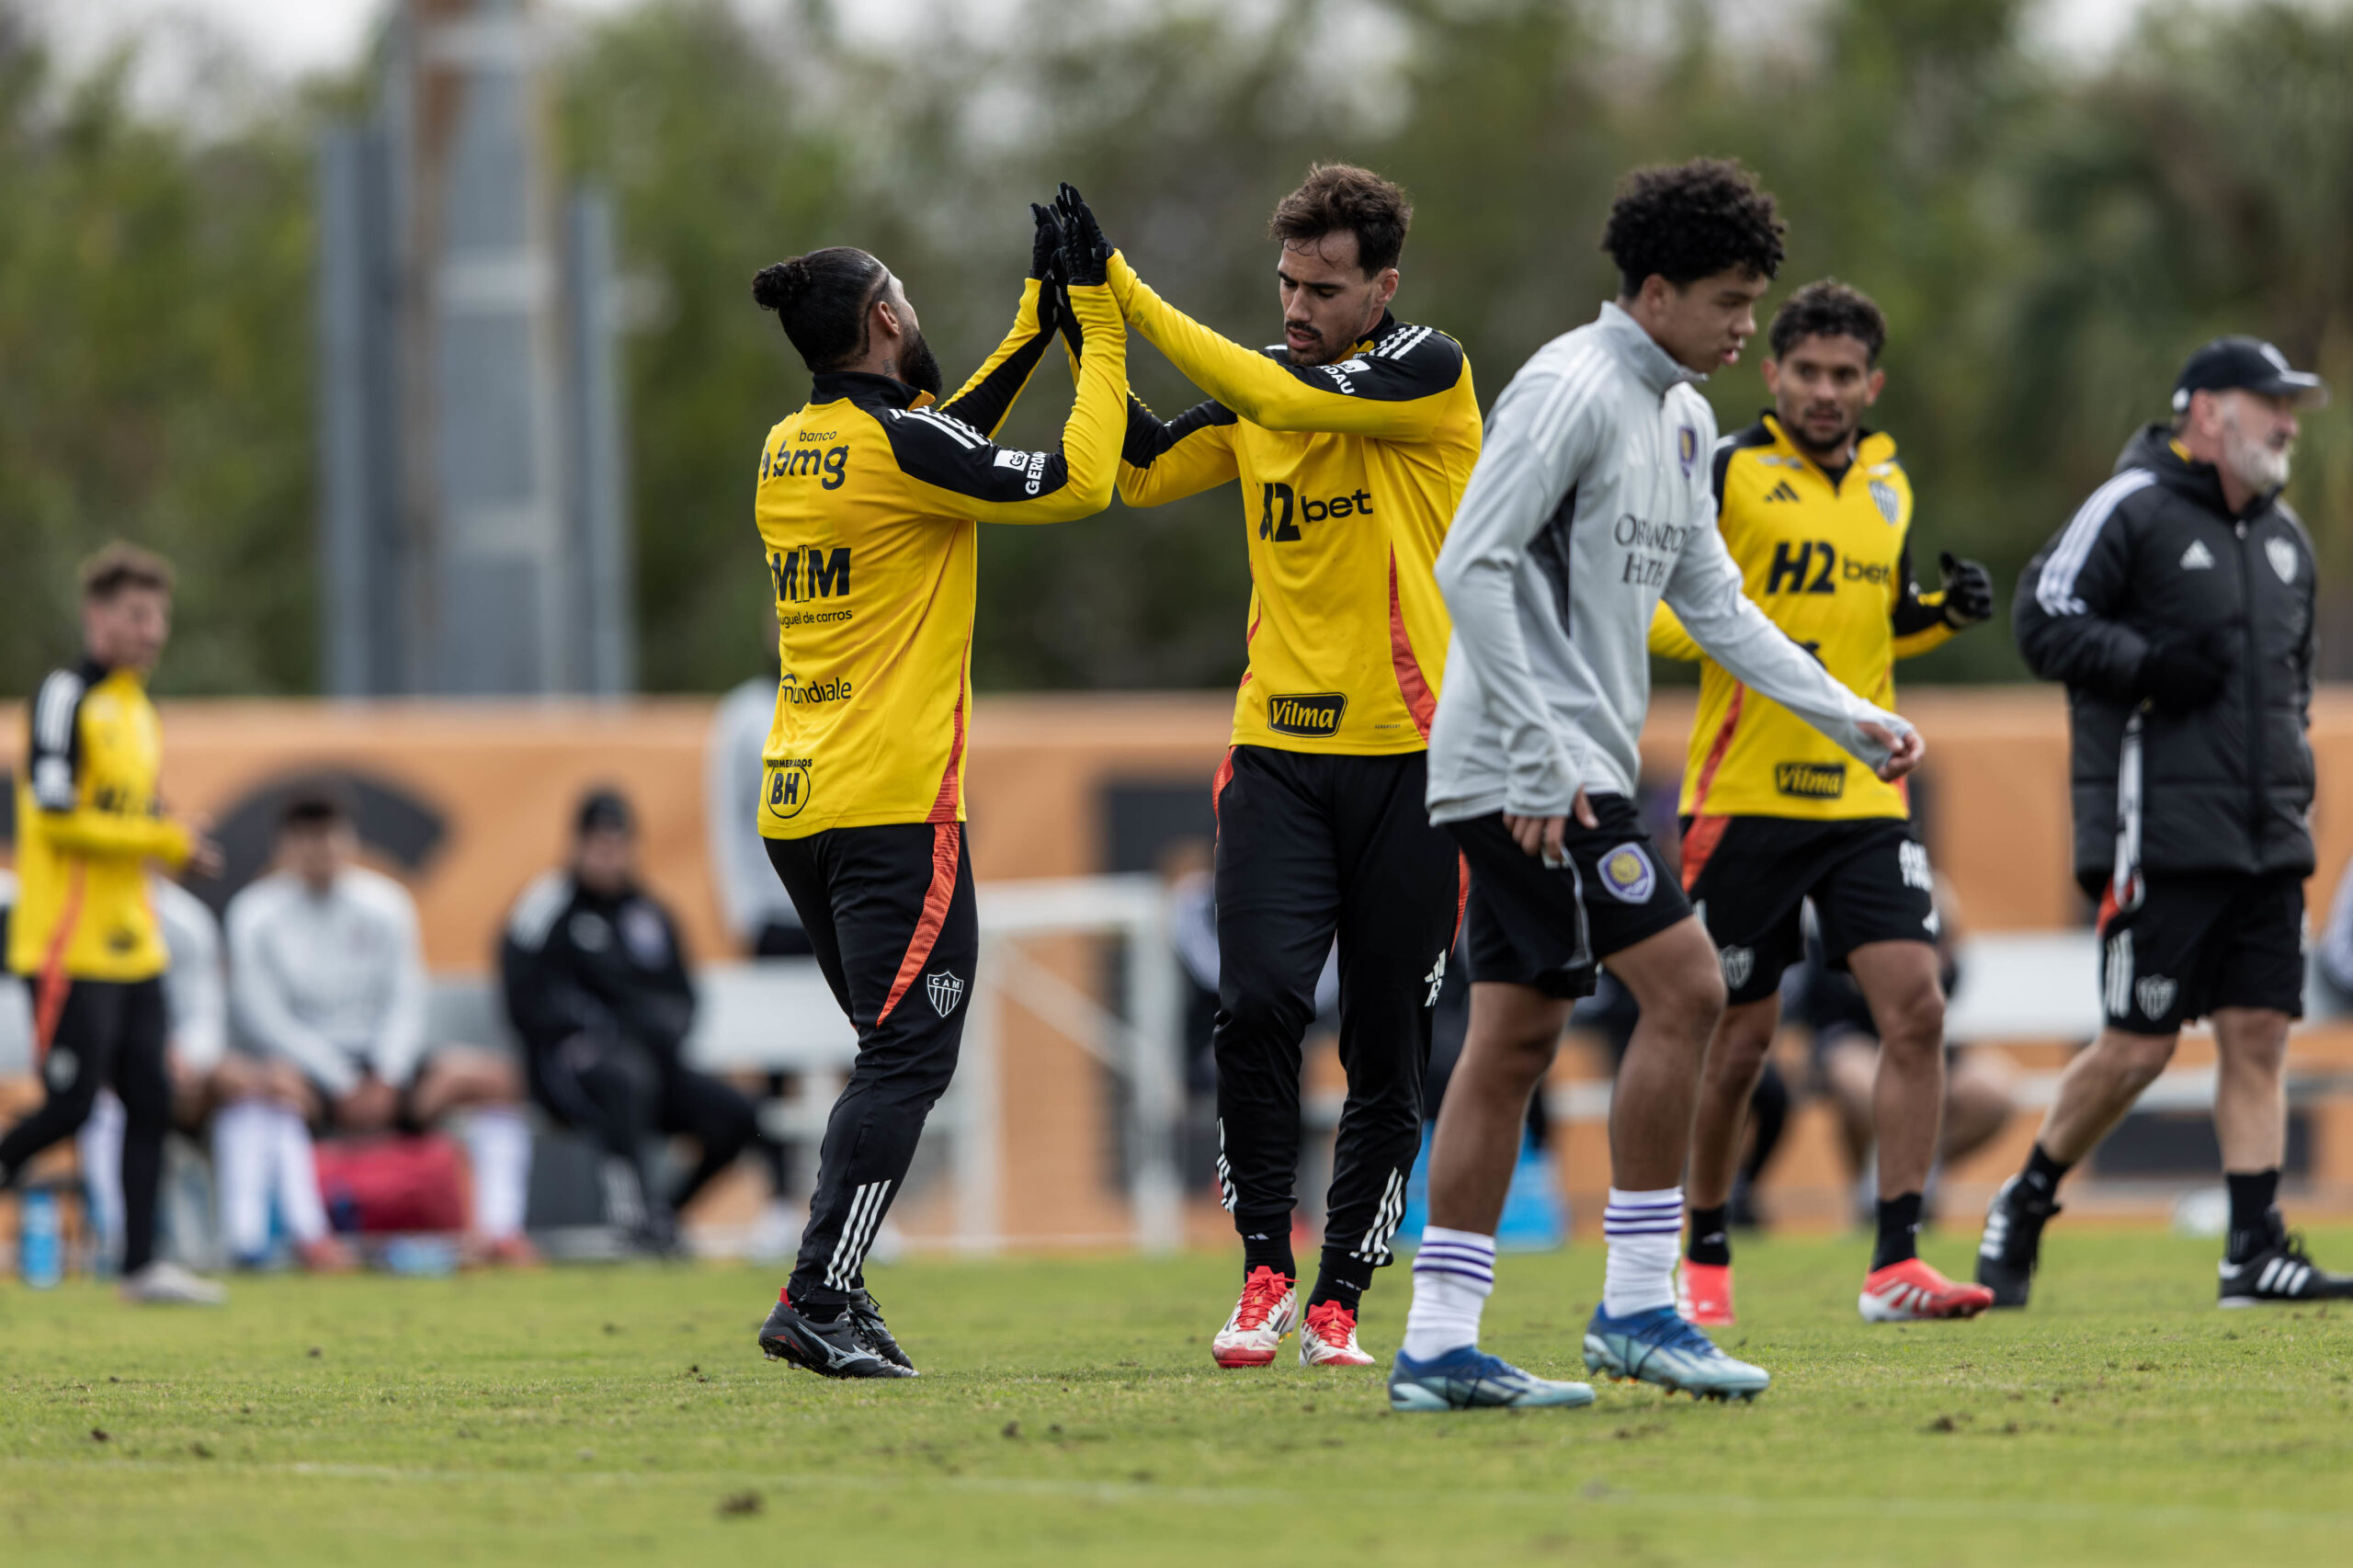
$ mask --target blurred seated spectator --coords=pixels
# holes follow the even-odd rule
[[[1813,1062],[1820,1085],[1836,1110],[1859,1215],[1869,1220],[1876,1213],[1873,1105],[1880,1044],[1870,1008],[1851,977],[1828,969],[1808,910],[1806,959],[1783,983],[1785,1017],[1806,1024],[1812,1032]],[[1978,1150],[1998,1134],[2015,1109],[2013,1062],[1997,1049],[1960,1044],[1947,1040],[1947,1077],[1942,1129],[1928,1195],[1945,1166]],[[1941,983],[1949,997],[1958,983],[1961,913],[1957,893],[1940,873],[1934,880]]]
[[[268,1199],[276,1192],[301,1267],[315,1272],[346,1272],[357,1265],[351,1251],[326,1231],[318,1196],[310,1131],[299,1113],[304,1085],[294,1068],[229,1049],[229,1014],[221,926],[207,904],[176,882],[154,875],[149,889],[169,958],[164,978],[172,1123],[176,1131],[201,1141],[209,1126],[222,1246],[235,1263],[256,1263],[267,1245]],[[125,1117],[119,1098],[103,1090],[79,1137],[81,1165],[91,1196],[94,1226],[111,1254],[119,1247],[122,1210],[119,1167]],[[188,1239],[173,1238],[185,1256]]]
[[[2315,954],[2321,979],[2325,988],[2328,1013],[2353,1012],[2353,862],[2341,869]]]
[[[510,913],[500,953],[506,1009],[525,1049],[531,1096],[557,1120],[597,1138],[604,1149],[608,1213],[644,1250],[663,1255],[678,1250],[676,1213],[745,1150],[756,1135],[755,1109],[749,1098],[718,1078],[688,1069],[681,1050],[694,1017],[696,999],[674,919],[638,881],[633,813],[620,793],[602,789],[589,793],[577,811],[569,865],[542,875],[526,889]],[[699,1146],[699,1161],[665,1195],[658,1195],[650,1166],[650,1140],[656,1133],[689,1135]]]
[[[473,1191],[466,1248],[477,1261],[527,1264],[536,1260],[523,1233],[530,1156],[529,1131],[521,1114],[523,1075],[506,1055],[482,1047],[424,1040],[426,982],[415,904],[401,883],[356,863],[358,842],[347,806],[330,790],[298,791],[282,808],[274,870],[240,892],[227,906],[232,1011],[242,1043],[265,1062],[295,1070],[288,1087],[304,1117],[331,1135],[418,1134],[461,1110]],[[324,1227],[313,1181],[308,1209],[283,1216],[299,1241]],[[255,1217],[248,1188],[239,1187],[233,1235],[248,1236]]]

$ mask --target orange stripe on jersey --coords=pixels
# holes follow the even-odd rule
[[[951,751],[934,805],[926,820],[934,824],[956,822],[960,798],[960,770],[965,745],[965,719],[962,684],[960,679],[958,696],[954,710]],[[969,639],[966,652],[969,657]]]
[[[1459,939],[1471,890],[1472,876],[1466,857],[1458,852],[1459,882],[1457,921],[1453,933]]]
[[[1704,809],[1709,790],[1731,744],[1743,711],[1745,687],[1735,683],[1728,708],[1703,763],[1694,790],[1692,827],[1683,835],[1682,882],[1688,893],[1722,838],[1728,818],[1708,815]]]
[[[1212,785],[1212,804],[1213,821],[1217,818],[1222,791],[1233,776],[1233,748],[1228,746],[1213,777]]]
[[[1397,565],[1393,547],[1389,555],[1388,593],[1389,624],[1392,658],[1400,691],[1422,739],[1428,739],[1435,710],[1435,699],[1427,684],[1415,653],[1407,630],[1399,596]]]
[[[891,990],[874,1022],[877,1028],[887,1019],[927,962],[945,921],[956,887],[961,853],[961,824],[952,820],[934,822],[933,871],[922,912]],[[959,732],[961,744],[961,706]]]

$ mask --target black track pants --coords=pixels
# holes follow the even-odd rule
[[[750,1098],[721,1079],[686,1067],[674,1047],[658,1050],[596,1032],[582,1032],[530,1055],[529,1074],[532,1096],[562,1122],[597,1137],[607,1154],[630,1164],[648,1201],[655,1198],[649,1160],[651,1137],[655,1133],[691,1137],[699,1147],[698,1160],[663,1199],[673,1212],[688,1202],[714,1177],[734,1163],[756,1137],[756,1111]]]
[[[1321,755],[1235,746],[1217,782],[1216,899],[1221,971],[1215,1035],[1222,1194],[1242,1234],[1290,1226],[1301,1140],[1302,1041],[1315,1014],[1314,986],[1337,937],[1341,1057],[1349,1087],[1338,1127],[1324,1233],[1326,1257],[1341,1253],[1365,1269],[1386,1264],[1419,1143],[1434,1002],[1461,907],[1461,871],[1453,841],[1427,819],[1425,754],[1372,756]]]
[[[823,1136],[810,1219],[788,1290],[795,1302],[836,1302],[863,1285],[862,1263],[904,1183],[928,1113],[953,1076],[972,982],[978,944],[975,896],[961,824],[942,822],[840,828],[797,839],[767,841],[769,857],[796,906],[828,984],[858,1034],[858,1055]]]
[[[0,1186],[12,1185],[27,1163],[45,1149],[74,1134],[88,1118],[99,1088],[111,1085],[127,1113],[120,1165],[126,1226],[122,1270],[127,1276],[145,1267],[153,1258],[162,1153],[170,1116],[170,1090],[165,1057],[167,1025],[161,979],[132,982],[72,981],[40,1066],[47,1096],[41,1105],[0,1140]]]

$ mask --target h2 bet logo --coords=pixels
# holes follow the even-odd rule
[[[1363,489],[1325,501],[1312,498],[1301,503],[1292,485],[1279,482],[1263,483],[1262,512],[1257,537],[1276,542],[1299,541],[1302,537],[1298,523],[1324,521],[1356,515],[1371,516],[1373,511],[1369,492]]]
[[[1798,541],[1793,551],[1790,540],[1776,542],[1765,593],[1799,592],[1809,594],[1833,594],[1839,581],[1884,587],[1893,575],[1892,568],[1883,562],[1862,562],[1848,559],[1842,563],[1834,546],[1825,541]]]
[[[826,551],[813,547],[770,553],[769,561],[778,603],[847,595],[850,589],[851,551],[847,546]]]
[[[813,447],[803,446],[792,450],[779,445],[774,451],[764,453],[758,479],[818,476],[821,487],[829,490],[839,488],[845,482],[848,449],[846,445],[831,447],[821,453]],[[823,441],[831,437],[833,432],[817,433],[802,432],[795,439],[800,442]]]

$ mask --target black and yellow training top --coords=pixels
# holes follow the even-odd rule
[[[1757,424],[1725,437],[1716,448],[1713,472],[1722,540],[1744,573],[1745,592],[1784,632],[1816,654],[1834,676],[1873,705],[1894,708],[1893,661],[1926,652],[1955,635],[1942,615],[1942,593],[1922,594],[1914,580],[1907,550],[1914,495],[1891,437],[1865,431],[1849,467],[1834,476],[1790,441],[1769,412]],[[1905,794],[1857,764],[1836,743],[1779,704],[1750,690],[1704,653],[1663,603],[1656,611],[1649,642],[1654,653],[1702,664],[1700,705],[1689,742],[1679,810],[1690,817],[1754,816],[1838,820],[1907,816]]]
[[[1039,330],[1039,283],[1029,281],[1008,336],[967,383],[942,404],[892,378],[856,373],[817,375],[809,403],[770,429],[759,462],[755,515],[772,584],[779,630],[780,687],[766,752],[759,832],[771,838],[799,838],[836,827],[964,820],[963,767],[971,708],[970,646],[975,603],[976,522],[1049,523],[1087,517],[1107,507],[1115,483],[1126,396],[1123,323],[1108,286],[1069,290],[1087,346],[1060,451],[1001,449],[992,440],[1052,339]]]
[[[48,675],[31,706],[28,762],[17,796],[18,901],[9,924],[7,966],[19,976],[128,983],[160,975],[168,961],[147,888],[148,861],[178,867],[192,850],[186,827],[162,815],[157,790],[162,743],[159,720],[137,671],[85,662]]]
[[[1164,424],[1132,398],[1119,475],[1121,497],[1133,506],[1155,506],[1239,479],[1254,592],[1247,619],[1248,666],[1237,696],[1232,742],[1287,750],[1387,755],[1426,749],[1451,627],[1433,574],[1436,558],[1479,452],[1482,425],[1470,368],[1461,345],[1438,331],[1384,317],[1347,359],[1329,366],[1293,366],[1279,348],[1253,352],[1176,312],[1114,256],[1109,276],[1129,323],[1212,399]]]

